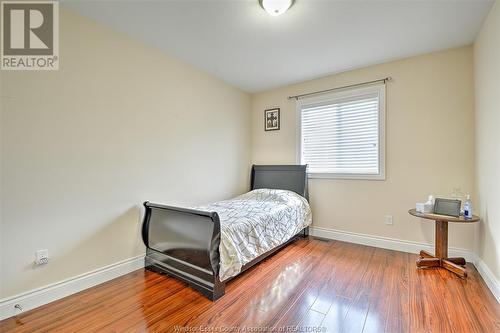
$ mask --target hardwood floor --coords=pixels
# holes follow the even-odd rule
[[[275,328],[277,332],[500,332],[500,307],[472,264],[466,265],[470,276],[464,281],[449,271],[431,268],[423,270],[415,268],[416,255],[336,241],[325,241],[311,238],[298,240],[235,279],[227,285],[225,296],[213,303],[177,280],[141,269],[132,273],[10,319],[0,322],[0,332],[238,332],[266,332]]]

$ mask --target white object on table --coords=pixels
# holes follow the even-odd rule
[[[427,202],[423,203],[417,203],[416,206],[416,211],[420,213],[432,213],[434,208],[434,199],[433,195],[429,195],[428,198]]]

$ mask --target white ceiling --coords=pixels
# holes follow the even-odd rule
[[[257,0],[245,0],[115,1],[77,1],[65,0],[64,6],[134,37],[248,92],[255,92],[351,69],[434,51],[470,44],[475,38],[492,4],[489,0],[385,0],[344,0],[297,0],[294,6],[282,16],[272,17],[260,8]]]

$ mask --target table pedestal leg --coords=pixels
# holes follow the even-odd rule
[[[456,258],[448,258],[448,222],[437,220],[435,228],[435,256],[424,250],[420,251],[420,258],[416,261],[417,268],[440,267],[446,269],[456,274],[462,278],[467,278],[467,273],[464,267],[458,265],[465,265],[465,259],[460,257]]]
[[[448,255],[448,222],[446,221],[436,221],[435,226],[435,256],[438,258],[446,258]]]

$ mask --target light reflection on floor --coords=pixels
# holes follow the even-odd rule
[[[269,288],[269,292],[265,296],[261,298],[258,304],[259,309],[263,311],[268,311],[284,302],[288,300],[288,297],[294,290],[304,276],[304,269],[305,263],[302,261],[298,261],[286,266],[282,272],[281,271]]]

